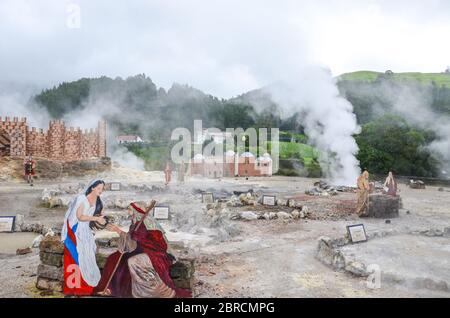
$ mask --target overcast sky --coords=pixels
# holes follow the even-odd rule
[[[227,98],[275,81],[280,73],[296,70],[303,65],[316,64],[329,68],[333,75],[357,70],[442,72],[450,63],[450,1],[426,0],[385,1],[353,0],[326,1],[204,0],[141,0],[119,1],[93,0],[0,0],[0,81],[36,85],[43,87],[80,78],[106,75],[112,77],[145,73],[159,86],[169,88],[173,82],[186,83],[217,96]]]

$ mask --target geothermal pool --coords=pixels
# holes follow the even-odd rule
[[[15,254],[18,248],[25,248],[30,247],[33,241],[39,234],[26,232],[19,232],[15,233],[0,233],[0,254]]]

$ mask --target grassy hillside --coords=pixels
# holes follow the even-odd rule
[[[439,86],[443,86],[450,87],[450,73],[429,73],[409,72],[404,73],[394,73],[391,75],[387,75],[391,78],[400,82],[419,82],[425,84],[430,84],[433,82]],[[341,80],[355,81],[368,82],[368,83],[376,81],[380,75],[386,75],[385,73],[370,71],[358,71],[356,72],[346,73],[339,76],[338,79]]]

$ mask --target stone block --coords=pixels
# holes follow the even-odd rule
[[[42,278],[51,279],[49,280],[63,281],[63,267],[50,266],[50,265],[43,264],[39,264],[37,271],[37,276]]]
[[[175,264],[173,264],[170,270],[170,275],[176,287],[181,288],[188,289],[192,289],[193,285],[193,276],[195,271],[194,266],[194,259],[183,258],[178,260]]]
[[[41,251],[39,254],[41,262],[42,263],[46,265],[54,266],[58,267],[62,267],[63,265],[63,255],[61,254],[48,253],[44,252]]]
[[[38,277],[36,284],[36,288],[42,290],[51,290],[55,291],[62,292],[63,288],[63,282],[61,281],[48,279],[46,278]]]
[[[364,217],[383,218],[395,218],[399,216],[400,203],[399,196],[395,197],[387,195],[381,194],[373,194],[375,195],[370,195],[369,200],[369,208],[367,209],[367,213],[363,215]]]
[[[46,253],[57,254],[61,254],[61,256],[64,252],[64,245],[61,240],[61,236],[46,236],[41,242],[39,246],[40,251]]]

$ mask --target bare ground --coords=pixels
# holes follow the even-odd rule
[[[332,270],[315,258],[318,237],[324,235],[335,237],[345,235],[346,225],[364,222],[368,232],[394,229],[400,232],[450,227],[450,191],[439,192],[437,187],[428,187],[424,190],[416,190],[400,185],[404,209],[409,210],[409,215],[404,212],[390,224],[381,219],[360,219],[354,215],[341,215],[332,211],[341,203],[353,200],[355,194],[343,193],[331,198],[307,197],[303,193],[316,180],[301,178],[273,177],[269,178],[229,179],[217,180],[191,179],[182,185],[171,184],[169,193],[154,194],[155,200],[168,202],[174,212],[201,213],[204,206],[197,197],[185,194],[195,189],[214,189],[219,192],[223,190],[227,191],[253,189],[283,197],[293,197],[304,202],[316,217],[314,220],[260,220],[248,222],[234,221],[242,233],[225,241],[214,240],[209,231],[199,231],[195,233],[176,231],[175,220],[163,223],[170,240],[183,241],[190,247],[197,258],[195,294],[199,297],[434,297],[449,297],[450,293],[384,283],[380,289],[367,289],[366,280]],[[43,189],[59,185],[88,181],[88,176],[82,180],[37,181],[35,187],[30,187],[21,181],[0,182],[0,215],[14,215],[18,213],[25,215],[26,222],[31,223],[37,222],[56,227],[62,224],[64,209],[47,209],[40,206],[40,197]],[[36,279],[35,274],[38,263],[37,250],[31,254],[20,256],[1,254],[0,259],[0,297],[31,297],[30,288]],[[116,169],[111,173],[105,173],[99,176],[107,181],[119,181],[140,184],[144,183],[162,185],[162,172],[138,172],[126,169]],[[415,242],[403,239],[395,241],[395,249],[406,248]],[[427,257],[443,257],[438,252]]]

